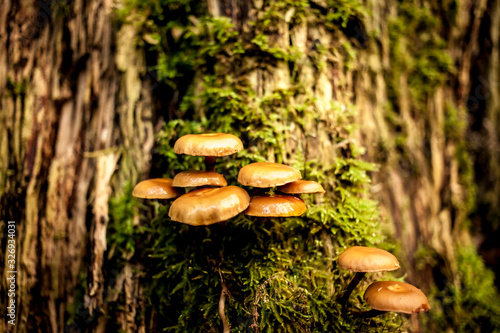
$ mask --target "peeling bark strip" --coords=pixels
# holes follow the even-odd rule
[[[94,208],[93,211],[95,218],[90,231],[90,236],[92,248],[91,263],[90,267],[91,279],[88,295],[91,297],[89,309],[91,315],[98,306],[103,305],[103,285],[104,281],[102,274],[103,260],[103,256],[106,249],[106,229],[108,221],[108,204],[111,192],[110,182],[112,176],[115,171],[119,155],[112,153],[105,153],[97,158],[97,170],[96,180],[97,182],[95,190]]]
[[[45,1],[31,0],[20,2],[5,0],[0,3],[0,144],[0,198],[1,216],[18,221],[18,282],[16,330],[20,332],[63,332],[72,307],[80,308],[75,292],[79,282],[78,276],[91,267],[88,275],[89,283],[90,309],[103,309],[103,254],[106,248],[106,228],[108,220],[108,204],[113,186],[122,187],[125,179],[133,182],[149,168],[150,150],[153,144],[153,128],[149,95],[151,91],[141,80],[145,70],[143,61],[129,61],[134,58],[143,59],[142,53],[130,39],[123,45],[115,45],[116,35],[111,17],[114,1],[109,0],[82,2]],[[6,323],[3,318],[0,322],[0,331],[7,331]],[[5,290],[5,279],[1,279],[1,291]],[[125,26],[123,31],[135,32],[133,28]],[[0,276],[4,276],[4,267],[0,264]],[[0,307],[5,305],[2,296]],[[90,216],[92,223],[87,225]]]

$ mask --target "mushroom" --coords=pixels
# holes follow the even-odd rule
[[[255,196],[251,198],[250,205],[244,213],[246,215],[261,217],[281,217],[300,216],[306,211],[306,207],[304,201],[297,197],[289,195],[274,195],[270,196]]]
[[[196,187],[209,185],[210,186],[227,186],[227,182],[224,177],[224,176],[220,174],[213,171],[182,171],[174,177],[172,182],[173,186],[182,187]]]
[[[174,221],[180,222],[195,226],[208,225],[224,221],[244,211],[249,206],[250,198],[247,192],[242,188],[235,186],[227,186],[218,188],[204,188],[195,190],[185,194],[176,199],[171,205],[169,212],[169,217]]]
[[[174,187],[172,184],[172,179],[168,178],[159,178],[155,179],[150,179],[142,181],[135,186],[132,193],[133,196],[138,198],[153,199],[170,199],[178,197],[185,193],[184,191]]]
[[[350,271],[356,272],[343,294],[343,295],[339,297],[339,302],[344,309],[350,295],[357,285],[367,272],[372,272],[391,271],[400,268],[399,262],[396,257],[387,251],[381,249],[361,246],[354,246],[345,250],[339,257],[337,262],[339,266]]]
[[[177,154],[185,154],[195,156],[205,156],[206,171],[213,171],[215,164],[215,157],[227,156],[240,151],[243,149],[243,145],[240,139],[232,134],[218,133],[207,133],[203,134],[192,134],[184,135],[175,142],[174,147],[174,152]]]
[[[292,167],[283,164],[266,162],[259,162],[253,163],[247,165],[240,170],[238,176],[238,182],[243,185],[248,186],[263,188],[283,185],[300,179],[301,177],[300,171]]]
[[[424,312],[430,310],[430,305],[426,296],[421,290],[410,284],[396,281],[379,281],[371,284],[366,290],[364,294],[364,300],[373,310],[356,313],[359,315],[366,317],[372,317],[388,311],[409,314]]]
[[[291,194],[305,194],[320,193],[324,193],[325,191],[321,184],[317,182],[308,180],[296,180],[298,181],[291,182],[279,187],[278,190],[284,193]]]

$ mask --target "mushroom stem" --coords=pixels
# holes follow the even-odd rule
[[[338,300],[338,303],[342,305],[343,310],[345,311],[346,304],[348,299],[352,292],[359,283],[362,280],[366,273],[364,272],[356,272],[354,276],[351,280],[343,294]]]
[[[205,156],[205,165],[206,171],[215,171],[215,157],[213,156]]]
[[[387,311],[383,311],[372,309],[371,310],[365,311],[352,311],[348,314],[355,316],[359,318],[370,318],[378,316],[382,314],[387,313]]]
[[[219,302],[219,315],[220,315],[223,326],[223,333],[230,333],[230,326],[225,314],[225,302],[226,298],[229,293],[229,290],[225,284],[221,273],[219,269],[219,272],[221,280],[221,284],[222,288],[220,297]]]

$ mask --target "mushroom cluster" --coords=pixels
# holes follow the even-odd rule
[[[195,156],[205,156],[206,171],[182,171],[173,178],[173,186],[186,187],[201,187],[185,194],[176,199],[170,206],[169,217],[174,221],[196,226],[209,225],[225,221],[239,214],[248,207],[250,199],[248,193],[242,188],[235,186],[227,186],[227,182],[221,174],[214,172],[215,157],[227,156],[242,150],[243,144],[239,138],[230,134],[213,133],[209,134],[194,134],[186,135],[178,139],[174,146],[174,152],[178,154],[185,154]]]
[[[243,150],[243,145],[240,139],[232,134],[216,133],[207,134],[192,134],[184,135],[175,142],[174,149],[175,154],[183,154],[205,157],[205,171],[193,170],[185,170],[175,175],[173,179],[152,179],[141,182],[134,188],[133,195],[140,198],[155,199],[169,199],[178,198],[170,206],[169,217],[174,221],[196,226],[207,225],[222,222],[241,213],[251,216],[264,217],[280,217],[301,216],[306,210],[306,206],[303,200],[297,195],[309,193],[325,193],[323,188],[318,182],[301,180],[301,173],[294,168],[283,164],[265,162],[251,163],[240,170],[238,176],[238,182],[242,185],[261,189],[266,188],[272,189],[270,194],[264,193],[250,197],[245,190],[237,186],[227,186],[227,182],[223,175],[215,172],[215,158],[230,155]],[[185,188],[198,188],[186,193]],[[274,194],[275,188],[284,194]]]
[[[364,296],[364,301],[374,310],[358,313],[359,316],[370,317],[375,316],[387,311],[397,312],[411,314],[430,310],[430,305],[426,297],[421,290],[409,284],[396,281],[379,281],[371,284],[366,290]],[[337,262],[340,267],[356,273],[343,293],[338,300],[345,313],[347,300],[352,292],[367,272],[375,272],[392,271],[400,268],[400,265],[396,257],[387,251],[381,249],[361,246],[353,246],[342,252],[338,258]]]
[[[249,208],[243,213],[247,215],[259,217],[280,217],[301,216],[306,210],[306,205],[302,199],[292,194],[318,193],[325,193],[323,188],[318,182],[301,180],[301,173],[293,167],[277,163],[263,162],[248,164],[240,170],[238,176],[238,182],[243,185],[258,188],[269,188],[273,189],[271,194],[256,195],[251,198]],[[274,194],[274,188],[275,188],[285,194]],[[314,184],[304,186],[304,184]]]
[[[225,221],[241,213],[252,216],[271,217],[301,216],[306,210],[305,202],[300,198],[291,194],[316,193],[321,193],[325,191],[320,184],[310,181],[301,181],[301,175],[299,171],[283,164],[262,162],[249,164],[240,170],[238,176],[238,182],[242,185],[257,188],[274,188],[280,186],[279,190],[285,194],[268,194],[258,195],[251,198],[243,188],[236,186],[228,186],[225,177],[215,171],[215,158],[230,155],[243,150],[243,144],[239,138],[231,134],[215,133],[208,134],[191,134],[182,136],[174,143],[174,153],[205,157],[205,171],[193,170],[185,170],[175,175],[173,179],[154,179],[146,180],[137,184],[133,191],[133,196],[148,199],[176,199],[171,203],[168,214],[171,220],[194,226],[206,226]],[[219,302],[219,313],[224,327],[223,332],[229,332],[229,325],[225,316],[224,309],[225,296],[228,291],[221,274],[221,282],[222,290]]]
[[[183,136],[177,140],[174,146],[174,153],[205,157],[205,171],[193,170],[183,170],[172,179],[166,178],[144,180],[135,186],[132,196],[148,199],[176,199],[170,204],[169,214],[170,220],[194,226],[206,226],[225,221],[241,213],[251,216],[266,218],[300,216],[308,210],[300,195],[325,192],[324,188],[317,182],[302,179],[300,171],[284,164],[264,162],[252,163],[240,169],[237,180],[241,185],[251,187],[256,194],[250,197],[246,190],[238,186],[229,186],[224,176],[215,171],[215,158],[233,154],[243,149],[243,144],[239,138],[231,134],[212,133],[208,134],[191,134]],[[358,313],[366,317],[377,315],[383,311],[392,311],[406,313],[415,313],[429,310],[430,306],[424,294],[418,289],[408,284],[395,281],[374,282],[364,293],[365,302],[374,310]],[[338,258],[338,266],[355,273],[351,281],[337,301],[345,312],[347,300],[366,273],[374,272],[391,271],[400,268],[397,258],[386,250],[360,246],[354,246],[344,251]],[[222,281],[223,291],[226,287]]]

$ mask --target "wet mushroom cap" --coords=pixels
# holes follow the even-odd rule
[[[240,139],[232,134],[218,133],[208,133],[204,134],[192,134],[184,135],[175,142],[174,151],[177,154],[185,154],[195,156],[212,156],[217,157],[230,155],[243,150],[243,145]]]
[[[185,194],[175,200],[171,205],[169,212],[169,217],[174,221],[184,223],[195,226],[208,225],[224,221],[237,215],[242,212],[248,207],[250,200],[248,193],[242,188],[235,186],[228,186],[217,188],[204,188],[195,190]]]
[[[399,262],[396,257],[387,251],[381,249],[359,246],[354,246],[345,250],[338,258],[338,264],[343,268],[355,272],[370,272],[391,271],[400,268]]]
[[[208,185],[209,186],[227,186],[227,182],[222,174],[211,171],[182,171],[176,175],[173,179],[173,186],[180,187],[196,187]]]
[[[172,179],[168,178],[158,178],[156,179],[150,179],[142,181],[135,186],[132,193],[133,196],[138,198],[153,199],[169,199],[179,197],[186,192],[182,189],[175,188],[172,184]]]
[[[423,292],[419,289],[410,284],[396,281],[378,281],[370,285],[366,290],[364,296],[365,302],[372,308],[376,310],[397,312],[410,314],[428,311],[431,308],[427,298]]]
[[[301,216],[306,210],[306,206],[303,200],[297,197],[288,195],[275,195],[271,196],[256,196],[252,197],[248,209],[243,213],[246,215],[261,217],[282,217]]]
[[[283,164],[266,162],[258,162],[247,165],[240,170],[238,176],[238,182],[243,185],[263,188],[283,185],[300,179],[301,175],[299,171],[292,167]]]
[[[284,185],[279,187],[278,190],[284,193],[293,194],[301,194],[320,193],[324,193],[325,191],[321,184],[317,182],[313,181],[303,180],[298,180]]]

